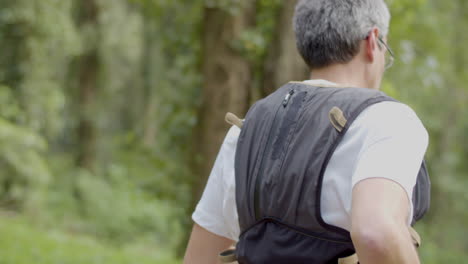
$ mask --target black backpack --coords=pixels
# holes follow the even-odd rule
[[[347,88],[317,87],[302,83],[290,82],[272,94],[254,104],[247,114],[239,137],[235,155],[236,201],[241,233],[236,249],[221,254],[223,259],[229,261],[236,260],[241,264],[255,264],[344,263],[349,260],[353,263],[357,263],[357,256],[348,231],[325,223],[322,218],[320,201],[323,176],[328,163],[335,149],[357,116],[370,105],[384,101],[396,101],[380,91],[362,88]],[[413,223],[422,218],[428,209],[430,201],[430,182],[424,161],[421,166],[413,194],[414,214]]]

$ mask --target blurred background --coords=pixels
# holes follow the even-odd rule
[[[251,104],[288,81],[308,79],[307,69],[296,53],[291,23],[295,0],[0,0],[0,263],[9,264],[26,263],[180,263],[192,222],[190,215],[202,191],[217,151],[228,127],[223,120],[227,110],[243,116]],[[396,64],[387,72],[383,85],[383,91],[413,107],[429,131],[430,143],[427,158],[433,183],[432,210],[417,227],[423,237],[423,245],[420,251],[423,263],[465,263],[468,256],[468,162],[468,117],[468,84],[467,52],[468,2],[464,0],[387,0],[393,16],[389,41],[396,54]]]

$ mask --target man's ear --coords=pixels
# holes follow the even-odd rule
[[[377,27],[373,27],[366,39],[366,46],[365,44],[367,58],[369,59],[370,63],[374,63],[373,62],[375,58],[375,53],[378,48],[377,45],[377,39],[379,35],[379,30]]]

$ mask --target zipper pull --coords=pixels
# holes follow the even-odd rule
[[[283,103],[283,107],[286,107],[289,102],[290,99],[293,94],[294,94],[295,90],[294,89],[290,90],[288,94],[287,93],[284,99],[282,105]]]

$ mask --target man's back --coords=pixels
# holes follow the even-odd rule
[[[324,175],[321,199],[322,203],[322,216],[326,223],[351,231],[351,220],[350,216],[352,189],[355,184],[367,178],[376,177],[386,178],[398,183],[404,188],[408,197],[412,197],[413,188],[422,159],[427,146],[428,138],[426,131],[413,111],[406,105],[396,102],[382,102],[371,106],[359,115],[348,130],[334,152],[331,158]],[[228,133],[212,172],[204,194],[193,216],[195,222],[210,231],[233,240],[238,240],[239,230],[235,200],[234,155],[240,130],[234,126]],[[322,81],[307,81],[308,84],[330,86],[335,84]],[[408,215],[408,225],[411,221],[412,209]],[[403,154],[398,150],[407,149]]]

